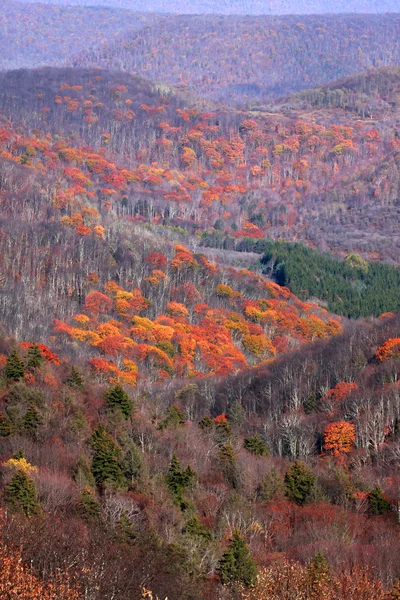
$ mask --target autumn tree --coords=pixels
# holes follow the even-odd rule
[[[356,437],[355,429],[354,425],[345,421],[341,421],[328,424],[324,431],[324,449],[329,452],[332,452],[333,456],[338,456],[343,453],[349,453],[353,448]]]

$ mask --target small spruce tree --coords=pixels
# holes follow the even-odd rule
[[[10,421],[7,415],[3,413],[0,413],[0,437],[7,437],[11,435],[13,431],[12,423]]]
[[[306,504],[310,499],[315,483],[315,477],[313,476],[311,468],[304,464],[298,461],[296,461],[286,472],[284,481],[285,483],[285,494],[288,499],[300,505]]]
[[[248,437],[244,439],[243,445],[245,449],[254,454],[258,456],[267,456],[270,454],[269,449],[266,443],[258,435]]]
[[[173,454],[166,478],[166,483],[176,505],[178,505],[181,510],[186,510],[188,506],[188,502],[184,498],[184,491],[192,485],[196,479],[196,474],[189,465],[185,470],[175,454]]]
[[[43,422],[41,415],[37,408],[32,404],[28,409],[25,415],[24,420],[24,429],[26,433],[32,436],[35,436],[38,428]]]
[[[211,541],[212,537],[211,531],[204,525],[200,521],[196,514],[186,523],[183,532],[193,537],[201,539],[205,541]]]
[[[328,563],[324,555],[319,551],[318,551],[312,560],[307,567],[309,579],[309,583],[310,595],[315,598],[319,600],[320,596],[321,587],[323,586],[331,580],[331,576]]]
[[[5,368],[5,375],[7,380],[12,381],[18,381],[24,377],[24,365],[17,352],[18,351],[14,351],[8,356]]]
[[[231,443],[228,442],[219,449],[219,460],[222,471],[227,482],[232,488],[236,489],[240,487],[240,476],[237,465],[236,459],[236,455]]]
[[[127,482],[123,474],[123,468],[121,462],[121,450],[111,435],[107,432],[102,424],[99,424],[89,440],[93,452],[92,467],[92,472],[97,485],[105,484],[115,487],[125,487]]]
[[[115,385],[115,386],[109,389],[105,395],[105,402],[108,407],[113,410],[120,410],[127,419],[131,415],[133,407],[132,403],[126,391],[119,385]]]
[[[387,501],[382,490],[379,486],[375,486],[375,487],[368,495],[368,505],[370,514],[375,515],[382,515],[389,511],[391,507],[390,502]]]
[[[229,546],[223,555],[219,564],[218,571],[223,584],[238,583],[248,586],[253,584],[257,576],[257,570],[255,562],[245,541],[240,535],[239,531],[235,530],[231,539]]]
[[[21,470],[17,470],[5,488],[4,495],[4,499],[6,503],[10,508],[24,512],[26,516],[30,516],[36,514],[40,511],[40,505],[37,496],[34,482],[29,478],[25,472]]]
[[[85,487],[82,491],[80,495],[78,504],[77,509],[78,515],[85,521],[90,521],[97,520],[100,516],[100,507],[93,493],[89,488]]]
[[[166,416],[160,424],[158,429],[162,430],[168,428],[174,428],[179,426],[184,425],[185,421],[183,412],[174,404],[167,408]]]
[[[83,379],[77,370],[74,366],[72,366],[70,374],[65,382],[69,387],[77,389],[82,389],[84,386],[84,381]]]
[[[36,344],[29,348],[27,356],[27,370],[33,370],[37,369],[44,363],[44,358],[42,352]]]
[[[123,509],[121,515],[117,523],[117,529],[120,538],[122,542],[128,545],[133,545],[136,539],[136,536],[133,525],[131,521]]]

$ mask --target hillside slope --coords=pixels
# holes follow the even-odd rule
[[[54,4],[13,2],[0,0],[0,70],[27,67],[38,67],[42,65],[58,65],[69,64],[74,57],[92,46],[112,41],[124,32],[139,29],[155,22],[156,17],[150,14],[142,15],[121,9],[114,9],[103,6],[94,7],[92,2],[88,7],[76,6],[58,6]]]
[[[107,42],[105,46],[85,54],[79,64],[123,70],[172,84],[177,84],[218,100],[232,102],[261,99],[319,85],[346,75],[373,67],[398,64],[400,60],[400,15],[326,15],[322,16],[249,17],[221,16],[218,20],[210,16],[172,16],[163,18],[151,28],[123,36],[118,42]]]

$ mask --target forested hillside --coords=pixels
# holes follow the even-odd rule
[[[37,67],[41,65],[57,65],[70,64],[74,56],[79,56],[82,51],[98,44],[109,43],[125,31],[133,31],[149,25],[156,20],[155,15],[143,15],[119,9],[115,10],[104,7],[93,7],[93,3],[87,7],[58,6],[50,4],[30,4],[0,0],[0,69],[9,69],[25,67]]]
[[[400,126],[399,15],[234,16],[234,12],[261,10],[260,3],[233,2],[226,16],[139,13],[113,7],[0,2],[0,534],[0,598],[19,600],[392,600],[400,597],[400,445]],[[189,11],[228,11],[228,3],[211,6],[193,1]],[[285,12],[289,5],[276,0],[262,9]],[[156,1],[134,10],[160,10]],[[180,3],[172,2],[167,12],[182,11]],[[362,10],[362,0],[346,6]]]
[[[399,34],[400,20],[399,14],[372,16],[343,15],[268,17],[246,17],[222,16],[217,20],[211,16],[177,16],[164,18],[148,29],[126,34],[117,42],[112,41],[85,54],[79,64],[123,70],[183,87],[225,102],[261,101],[296,90],[317,86],[334,79],[370,68],[398,64],[400,56]]]

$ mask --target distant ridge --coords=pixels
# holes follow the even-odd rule
[[[377,13],[396,12],[400,10],[399,0],[339,0],[335,1],[331,0],[220,0],[216,3],[209,0],[82,0],[49,0],[52,4],[65,5],[78,5],[87,6],[100,5],[114,7],[120,7],[136,11],[156,12],[180,14],[245,14],[252,15],[263,14],[272,15],[295,14],[358,13]],[[33,3],[35,0],[26,0]]]

